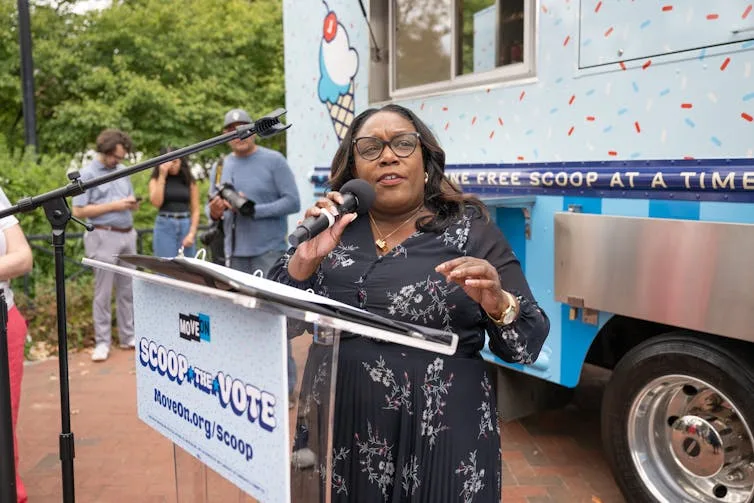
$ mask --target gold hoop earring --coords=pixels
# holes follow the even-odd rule
[[[428,182],[429,177],[428,172],[425,172],[424,183],[427,184]]]

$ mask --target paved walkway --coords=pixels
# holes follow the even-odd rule
[[[139,421],[136,414],[133,352],[115,348],[107,362],[98,364],[90,362],[88,353],[73,354],[70,358],[70,392],[72,429],[76,438],[75,483],[77,502],[135,502],[144,503],[177,502],[172,443]],[[510,503],[557,502],[562,503],[623,503],[600,454],[597,403],[599,399],[599,377],[588,380],[580,392],[579,406],[570,405],[564,409],[540,414],[522,421],[503,425],[503,456],[505,461],[503,502]],[[58,441],[61,429],[59,399],[58,360],[52,359],[25,366],[19,429],[21,474],[29,492],[30,503],[62,502],[62,488]]]

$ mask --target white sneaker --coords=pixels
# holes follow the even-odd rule
[[[120,349],[128,350],[131,349],[135,349],[135,343],[134,338],[130,338],[132,339],[126,343],[122,343],[122,341],[119,345]]]
[[[91,360],[97,362],[104,361],[108,358],[109,354],[109,349],[107,345],[103,344],[97,344],[91,356]]]

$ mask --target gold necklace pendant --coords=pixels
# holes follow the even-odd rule
[[[378,226],[370,212],[369,214],[370,220],[380,237],[379,239],[375,240],[375,244],[382,253],[386,253],[389,250],[386,240],[414,218],[424,207],[419,207],[411,216],[402,223],[386,236],[383,236]]]

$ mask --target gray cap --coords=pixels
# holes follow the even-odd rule
[[[242,109],[232,109],[226,113],[224,119],[223,128],[235,123],[241,123],[250,124],[252,121],[250,117],[246,111]]]

